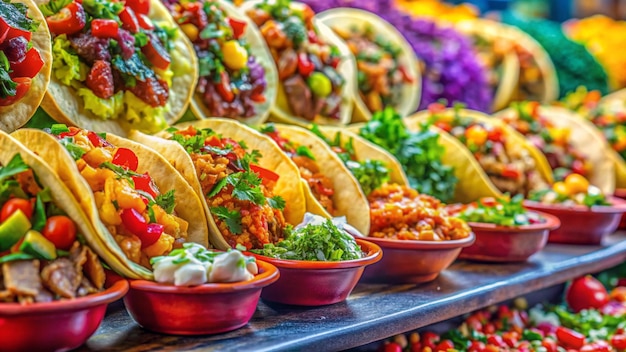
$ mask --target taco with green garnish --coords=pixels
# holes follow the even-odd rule
[[[44,158],[54,171],[67,185],[95,232],[92,246],[109,264],[116,271],[129,278],[152,278],[150,258],[167,254],[187,242],[193,242],[208,246],[208,231],[200,200],[191,187],[163,157],[153,150],[137,143],[111,134],[99,134],[92,131],[61,125],[53,125],[49,132],[32,129],[21,129],[14,132],[13,136],[33,151]]]
[[[44,96],[50,79],[52,57],[49,31],[44,22],[44,17],[32,0],[2,1],[0,3],[0,117],[0,130],[10,132],[24,125],[36,111]]]
[[[531,192],[528,197],[528,200],[539,202],[543,204],[556,204],[566,206],[585,206],[590,208],[594,206],[607,206],[611,204],[606,197],[598,187],[591,185],[589,181],[584,177],[578,174],[571,174],[562,181],[556,182],[549,188]]]
[[[162,132],[155,137],[132,131],[130,137],[157,150],[179,171],[201,199],[209,225],[211,244],[219,249],[235,248],[240,245],[249,249],[260,248],[269,243],[276,243],[285,238],[286,229],[301,222],[306,211],[306,200],[298,168],[270,138],[233,120],[215,118],[177,126]]]
[[[278,72],[278,90],[276,102],[272,110],[271,119],[285,123],[305,125],[310,123],[344,125],[350,121],[352,113],[352,102],[354,98],[356,77],[356,64],[348,48],[330,29],[314,18],[314,13],[308,5],[287,0],[256,0],[243,2],[241,8],[259,28],[265,42],[269,48]]]
[[[380,17],[370,12],[352,8],[336,8],[322,12],[316,16],[321,22],[333,30],[338,36],[342,38],[356,59],[357,67],[357,87],[358,93],[355,97],[355,103],[352,122],[365,121],[370,120],[372,112],[380,111],[389,105],[405,117],[417,109],[420,99],[421,82],[419,69],[419,62],[412,48],[397,29]]]
[[[192,97],[198,74],[197,59],[190,41],[181,33],[165,7],[159,1],[115,0],[37,0],[52,35],[52,73],[48,90],[41,105],[48,115],[60,122],[93,130],[110,132],[122,136],[131,128],[154,133],[177,121],[183,115]]]
[[[369,229],[368,207],[366,199],[357,181],[339,157],[335,155],[328,145],[314,134],[301,127],[278,124],[267,124],[260,127],[260,131],[271,138],[281,149],[297,166],[304,184],[307,201],[307,211],[316,214],[323,214],[329,217],[345,216],[347,222],[362,233],[368,233]]]
[[[277,74],[273,59],[260,33],[252,21],[230,3],[220,0],[194,1],[162,0],[183,32],[192,43],[198,57],[199,71],[199,79],[191,105],[191,109],[196,116],[201,118],[214,117],[224,117],[233,118],[248,124],[258,124],[265,121],[276,98],[277,84]]]
[[[492,198],[483,198],[469,204],[451,205],[447,208],[451,214],[470,223],[481,223],[492,224],[500,226],[515,227],[544,223],[546,220],[539,214],[535,212],[529,212],[523,205],[524,196],[519,194],[513,197],[506,196],[494,199]]]

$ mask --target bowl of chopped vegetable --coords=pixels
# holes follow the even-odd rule
[[[284,304],[304,306],[317,306],[333,304],[344,301],[356,285],[366,266],[378,262],[383,255],[379,246],[361,239],[356,239],[343,229],[343,223],[335,219],[329,220],[307,213],[304,223],[296,227],[284,240],[275,245],[267,245],[261,250],[253,250],[252,254],[258,259],[269,262],[280,269],[280,279],[263,290],[261,296],[263,300]]]
[[[618,198],[604,196],[598,188],[590,185],[584,177],[576,174],[568,175],[564,182],[556,182],[551,189],[531,193],[528,200],[524,201],[524,206],[529,209],[544,212],[558,217],[562,225],[557,229],[551,231],[547,242],[554,243],[594,245],[600,245],[604,238],[616,230],[622,216],[626,211],[626,201]]]
[[[263,288],[278,280],[279,272],[274,265],[243,255],[239,250],[221,251],[208,250],[197,244],[187,243],[183,248],[174,250],[169,255],[151,259],[154,271],[155,281],[139,280],[131,280],[129,293],[123,298],[126,308],[132,318],[142,327],[160,333],[179,335],[198,335],[213,334],[235,330],[247,324],[254,313]]]
[[[558,218],[552,215],[536,211],[529,211],[523,207],[523,196],[519,195],[512,198],[506,197],[496,199],[492,198],[485,198],[473,203],[465,205],[452,205],[448,207],[449,211],[467,222],[476,236],[476,240],[474,244],[463,249],[458,258],[490,262],[517,262],[524,261],[545,247],[550,231],[560,227],[560,222]]]

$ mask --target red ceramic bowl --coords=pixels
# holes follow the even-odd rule
[[[333,304],[345,300],[360,279],[365,266],[378,262],[382,256],[382,251],[377,245],[363,240],[357,239],[358,244],[366,255],[362,258],[353,260],[328,262],[288,260],[272,258],[250,253],[260,259],[271,263],[280,269],[280,278],[277,282],[263,290],[261,296],[264,300],[284,304],[304,306],[317,306]]]
[[[450,266],[458,256],[462,248],[469,246],[474,243],[475,237],[473,233],[463,240],[441,241],[424,241],[400,240],[381,238],[367,237],[367,241],[371,241],[381,247],[384,253],[382,260],[378,263],[367,267],[362,278],[363,282],[406,284],[424,283],[436,279],[440,272]]]
[[[559,227],[560,223],[559,219],[552,215],[534,211],[545,220],[545,222],[536,224],[514,227],[510,226],[499,226],[494,224],[471,222],[468,223],[476,236],[476,240],[474,244],[462,250],[458,258],[481,261],[492,262],[518,262],[527,260],[529,257],[543,249],[548,241],[549,232]]]
[[[119,299],[127,293],[129,286],[127,281],[118,277],[112,280],[105,291],[76,299],[34,304],[25,306],[18,303],[0,303],[0,350],[7,351],[64,351],[74,349],[82,345],[97,329],[104,317],[108,304]]]
[[[614,194],[615,197],[622,199],[626,199],[626,189],[615,189]],[[624,213],[621,218],[620,225],[619,223],[618,229],[622,230],[626,230],[626,213]]]
[[[548,243],[555,243],[597,245],[601,244],[604,237],[614,232],[617,228],[622,216],[626,211],[626,201],[613,197],[609,197],[608,200],[613,205],[609,206],[595,206],[591,208],[577,205],[573,206],[566,206],[550,204],[544,204],[532,201],[524,201],[524,206],[529,209],[540,211],[553,215],[559,218],[561,222],[561,226],[557,229],[550,232]]]
[[[142,327],[157,332],[176,335],[198,335],[213,334],[235,330],[247,324],[256,310],[261,291],[265,287],[276,281],[280,275],[277,268],[267,262],[257,261],[259,272],[251,281],[232,283],[213,283],[190,287],[184,287],[162,284],[151,281],[141,280],[131,280],[129,293],[123,298],[127,310],[133,319]]]

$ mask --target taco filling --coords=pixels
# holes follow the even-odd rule
[[[16,154],[7,164],[0,166],[0,186],[2,190],[0,194],[0,253],[1,279],[0,302],[18,302],[24,304],[74,298],[102,291],[105,280],[105,272],[96,254],[77,240],[77,228],[74,222],[53,202],[50,189],[39,184],[33,170],[25,163],[20,155]]]
[[[488,38],[482,35],[481,35],[479,31],[472,33],[473,43],[480,59],[487,69],[488,82],[492,89],[494,95],[498,92],[498,88],[502,82],[505,74],[505,62],[507,54],[512,50],[512,45],[508,40],[501,38]]]
[[[613,150],[614,150],[626,161],[626,112],[622,111],[617,111],[613,112],[608,109],[602,109],[600,108],[589,114],[590,120],[596,127],[600,129]]]
[[[137,156],[132,150],[115,146],[109,143],[103,135],[93,132],[72,127],[68,129],[63,126],[56,125],[52,132],[75,160],[81,175],[87,182],[93,193],[100,218],[123,252],[131,261],[150,268],[149,259],[156,256],[165,255],[175,248],[181,248],[187,238],[188,222],[177,216],[174,210],[177,203],[173,189],[162,194],[148,173],[141,174],[136,172],[139,161]]]
[[[538,171],[535,161],[528,151],[521,146],[513,146],[507,142],[507,136],[503,127],[496,124],[490,124],[467,117],[460,116],[460,109],[455,109],[452,115],[439,114],[445,109],[441,104],[433,104],[429,107],[431,122],[457,139],[468,148],[495,186],[502,192],[513,194],[526,194],[533,190],[544,189],[546,185]]]
[[[589,177],[591,166],[586,160],[586,156],[578,150],[573,147],[570,138],[570,129],[565,127],[557,127],[548,119],[542,116],[539,102],[523,102],[513,104],[512,114],[502,114],[502,120],[525,136],[537,149],[541,150],[546,157],[553,171],[555,180],[560,181],[564,180],[569,174],[574,173]]]
[[[265,102],[265,92],[267,85],[265,78],[265,70],[251,53],[249,48],[243,36],[246,30],[247,23],[229,16],[224,10],[219,7],[219,2],[212,0],[204,1],[168,0],[164,3],[182,30],[192,42],[199,60],[200,77],[195,92],[202,97],[202,101],[210,112],[208,116],[214,116],[235,118],[240,117],[251,117],[257,115],[256,104]]]
[[[341,94],[345,81],[337,70],[340,60],[340,54],[337,48],[326,43],[320,38],[317,30],[313,23],[314,13],[308,5],[286,1],[275,1],[267,0],[257,5],[246,13],[259,28],[271,52],[278,70],[278,75],[283,87],[289,107],[293,115],[312,121],[319,116],[339,121],[342,102]]]
[[[540,202],[544,204],[559,204],[565,206],[581,205],[586,207],[599,206],[607,206],[612,204],[607,199],[600,189],[590,184],[586,178],[578,174],[572,174],[566,177],[564,181],[555,182],[551,188],[531,192],[528,198],[530,200]]]
[[[249,249],[255,248],[259,249],[269,243],[276,243],[285,238],[286,223],[283,213],[285,202],[283,198],[273,194],[272,190],[279,178],[278,174],[256,165],[262,156],[258,150],[248,151],[244,141],[236,141],[221,136],[209,129],[197,129],[191,126],[183,130],[170,129],[171,139],[182,145],[191,157],[205,199],[217,226],[225,241],[232,247],[242,245]]]
[[[84,108],[101,120],[122,119],[137,128],[154,132],[166,126],[165,114],[169,109],[168,101],[173,78],[177,70],[171,63],[171,54],[173,50],[173,42],[177,34],[177,29],[151,20],[148,16],[150,9],[150,1],[119,1],[97,0],[75,1],[53,0],[40,7],[44,15],[53,38],[53,56],[52,75],[63,85],[71,87],[84,103]]]
[[[0,1],[0,106],[9,106],[21,100],[31,88],[31,81],[42,69],[44,62],[38,49],[34,46],[31,40],[32,34],[41,24],[30,18],[27,13],[28,7],[21,3],[13,3],[6,1]]]
[[[519,59],[520,69],[518,80],[518,88],[515,94],[514,100],[519,101],[533,100],[537,101],[541,101],[545,99],[546,90],[544,82],[545,78],[540,66],[532,52],[528,49],[519,43],[513,42],[513,49]]]
[[[297,142],[289,140],[279,133],[273,124],[268,124],[261,129],[261,132],[271,137],[274,141],[291,159],[298,167],[300,172],[300,176],[306,181],[315,198],[329,214],[335,215],[335,207],[333,203],[333,196],[335,192],[333,183],[331,179],[323,173],[312,152],[306,145],[298,145]]]
[[[413,83],[415,78],[410,75],[406,67],[399,62],[398,57],[402,53],[401,48],[395,45],[382,35],[378,35],[371,24],[367,24],[364,28],[351,27],[348,32],[336,28],[332,28],[341,38],[345,40],[350,50],[357,60],[358,75],[357,80],[361,98],[371,112],[381,111],[387,106],[397,106],[401,98],[403,84]]]

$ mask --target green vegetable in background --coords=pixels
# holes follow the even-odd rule
[[[439,135],[429,130],[425,124],[419,132],[409,131],[404,124],[401,116],[391,108],[387,108],[383,111],[375,113],[370,121],[360,129],[359,135],[385,149],[397,158],[407,175],[411,187],[421,193],[433,196],[444,202],[452,199],[458,181],[454,175],[454,171],[452,167],[442,164],[441,160],[444,152],[443,147],[438,144]]]
[[[490,223],[503,226],[521,226],[546,221],[537,217],[531,217],[532,213],[528,213],[522,204],[523,200],[523,195],[519,194],[511,198],[507,196],[495,199],[495,204],[489,204],[481,200],[475,205],[471,205],[457,215],[460,218],[466,221],[471,222]]]

